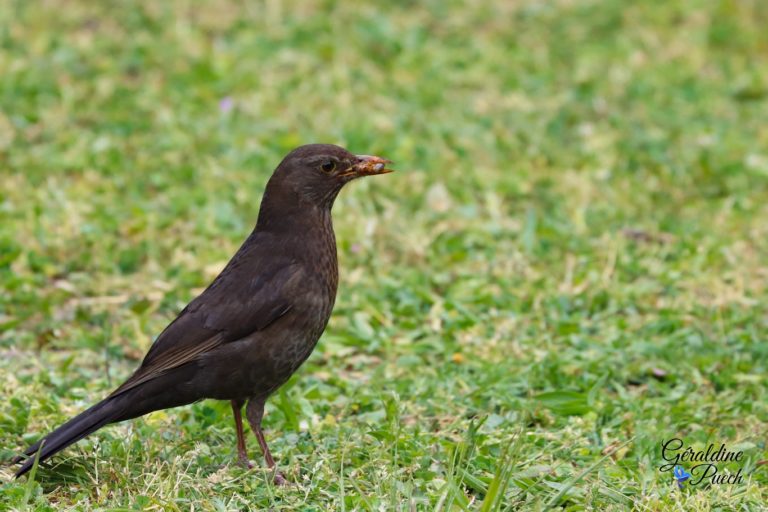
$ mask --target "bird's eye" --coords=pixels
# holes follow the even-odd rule
[[[335,162],[331,160],[327,160],[322,163],[320,167],[321,167],[322,171],[329,173],[333,171],[336,167],[336,166]]]

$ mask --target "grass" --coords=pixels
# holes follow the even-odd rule
[[[176,2],[11,1],[0,4],[0,254],[0,458],[7,460],[31,441],[108,393],[135,368],[156,334],[209,282],[252,228],[266,178],[286,151],[305,142],[330,142],[395,160],[399,173],[355,182],[341,193],[334,211],[342,277],[334,316],[313,357],[269,403],[265,425],[271,449],[294,486],[275,489],[264,470],[235,467],[235,433],[228,404],[208,401],[103,429],[41,466],[33,480],[15,481],[3,465],[0,509],[71,510],[642,510],[758,510],[768,501],[765,433],[768,426],[768,285],[768,7],[759,1],[535,1],[350,3],[346,2]],[[743,483],[677,488],[670,473],[661,473],[661,442],[674,436],[700,450],[711,442],[744,451],[744,461],[719,467],[744,473]],[[252,459],[262,462],[254,437],[248,437]]]

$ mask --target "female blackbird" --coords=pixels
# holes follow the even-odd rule
[[[231,401],[236,425],[238,460],[248,465],[240,410],[247,400],[246,416],[257,438],[269,468],[276,467],[260,428],[265,402],[310,355],[329,319],[337,293],[338,273],[335,237],[331,217],[331,208],[341,188],[354,178],[392,172],[384,166],[390,161],[374,156],[354,155],[339,146],[320,144],[301,146],[288,154],[276,169],[266,186],[255,228],[223,270],[203,293],[190,302],[157,338],[135,373],[105,399],[67,422],[27,449],[15,462],[23,462],[16,477],[30,470],[37,456],[42,461],[107,424],[128,420],[154,411],[188,404],[207,398]],[[275,481],[282,484],[285,479],[276,471]]]

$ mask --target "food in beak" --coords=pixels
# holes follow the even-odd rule
[[[394,171],[391,169],[387,169],[385,164],[392,163],[391,161],[377,156],[363,155],[357,155],[358,162],[352,167],[353,173],[359,176],[385,174]]]

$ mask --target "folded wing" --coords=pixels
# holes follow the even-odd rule
[[[255,332],[263,330],[291,310],[292,304],[290,297],[296,297],[295,289],[301,285],[304,274],[303,266],[294,260],[278,260],[269,256],[264,248],[270,246],[261,239],[251,244],[245,244],[230,261],[222,272],[204,292],[190,303],[154,342],[139,369],[124,383],[109,396],[117,396],[172,369],[187,363],[225,343],[238,340]],[[260,238],[269,237],[266,233],[252,235]]]

